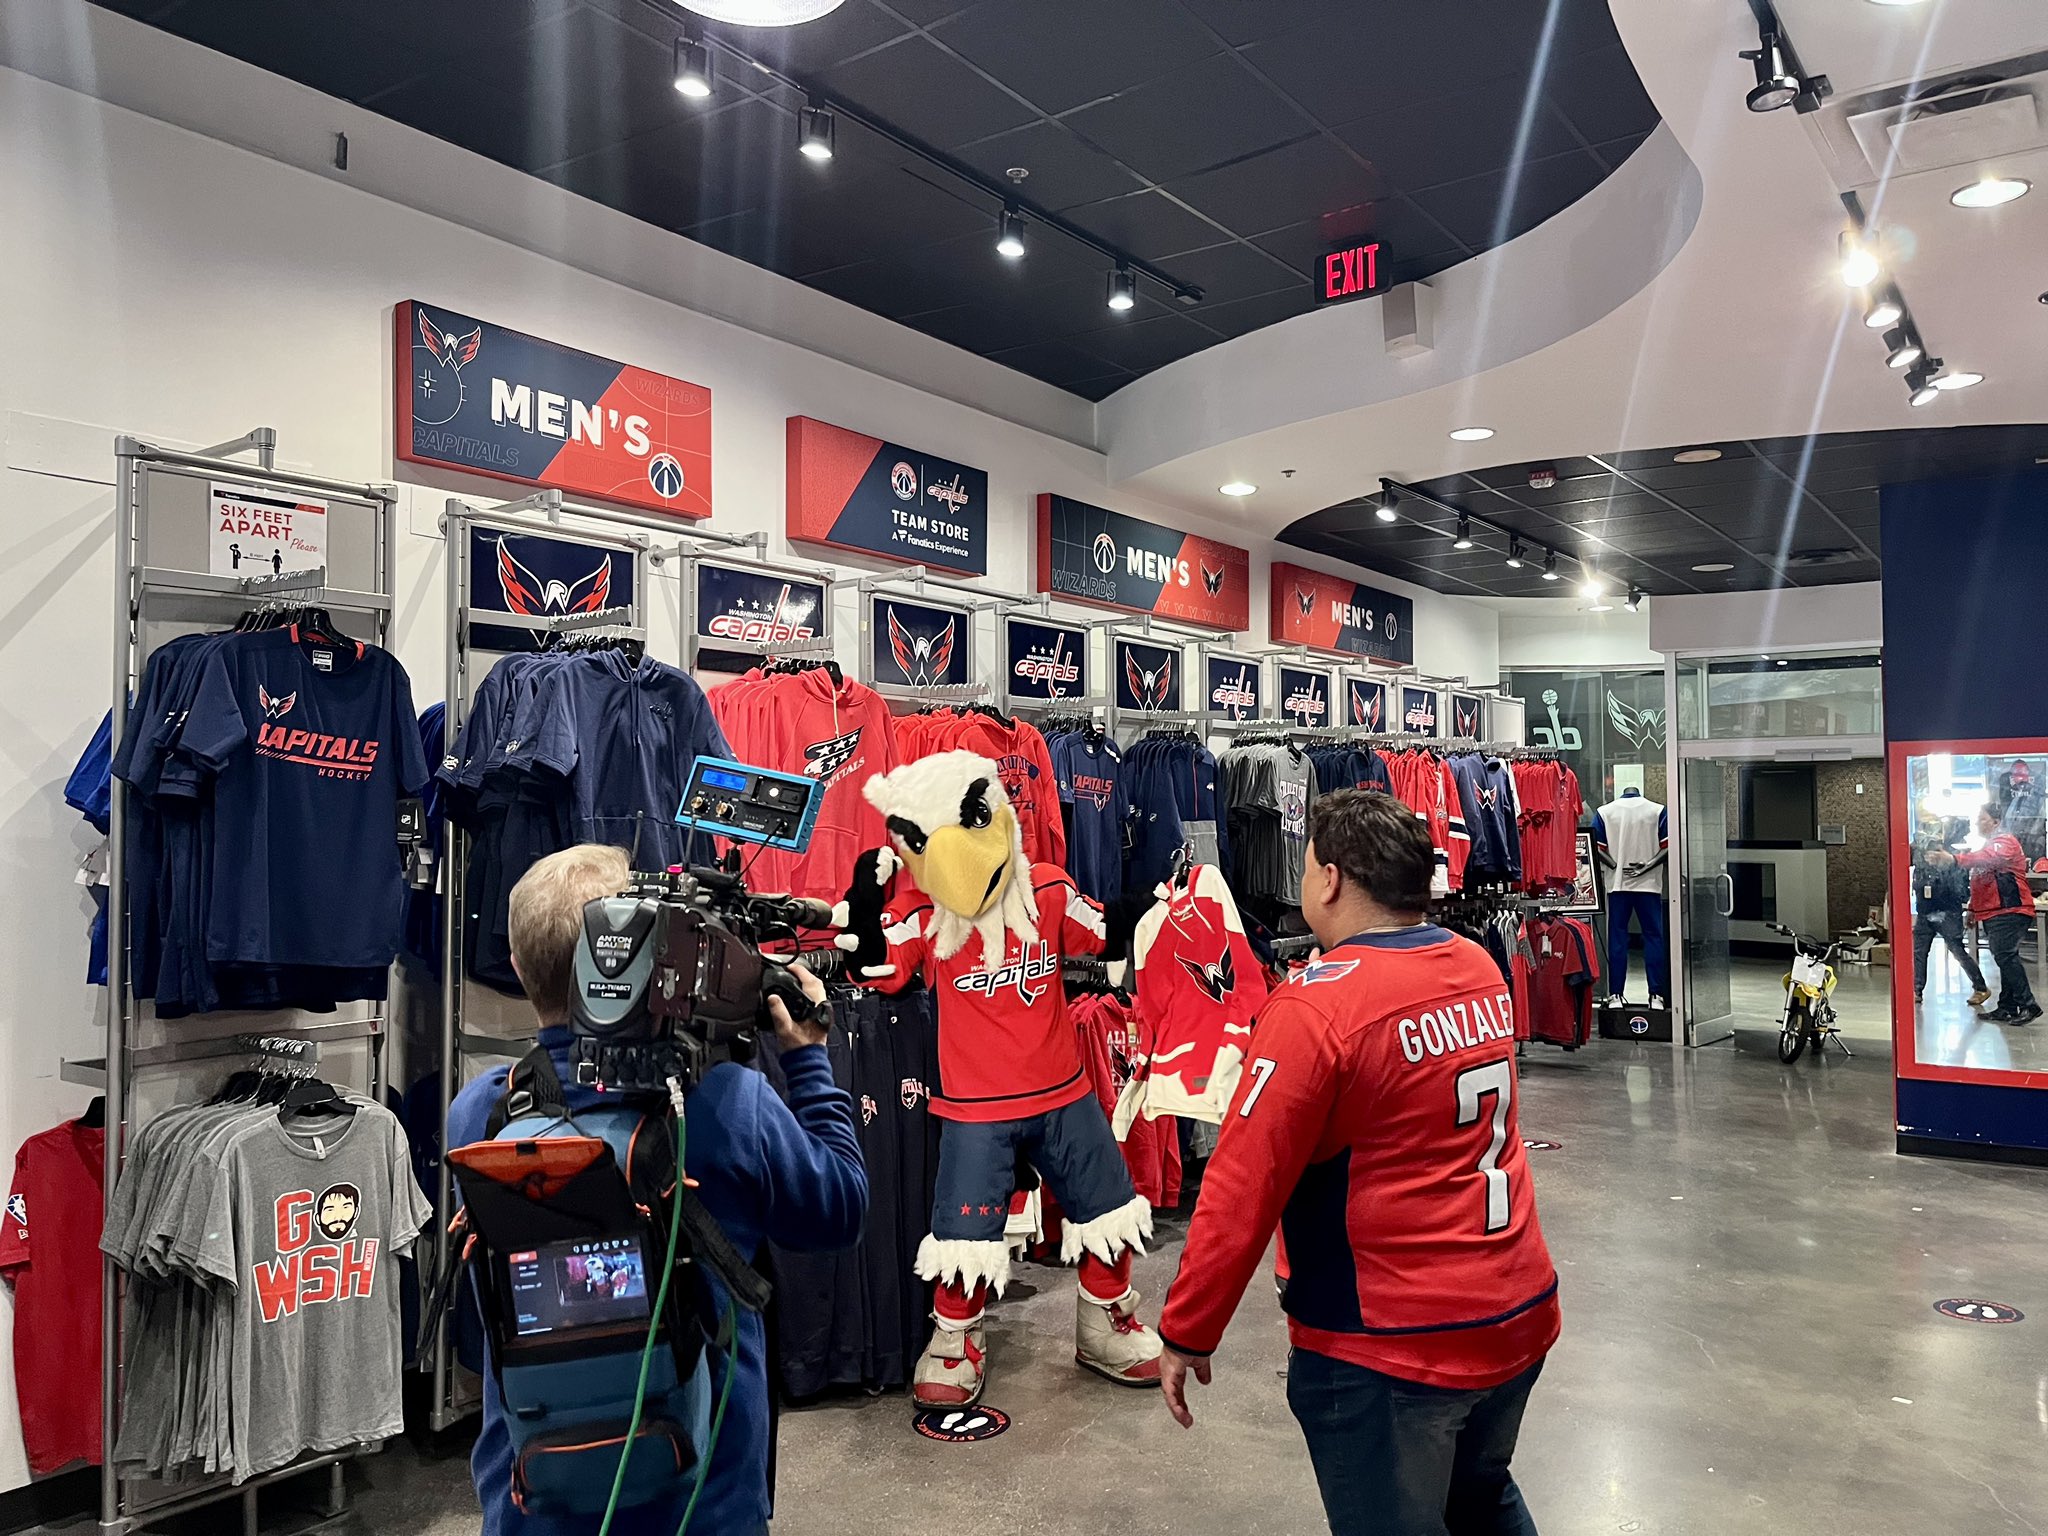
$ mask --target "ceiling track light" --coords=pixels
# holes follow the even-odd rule
[[[1973,387],[1983,381],[1983,374],[1964,370],[1944,370],[1931,381],[1935,389],[1946,392]]]
[[[1753,63],[1756,83],[1746,96],[1747,107],[1753,112],[1760,113],[1778,110],[1797,101],[1804,92],[1804,86],[1790,59],[1789,51],[1781,34],[1767,28],[1761,32],[1758,49],[1741,51],[1738,56]]]
[[[692,99],[708,98],[712,93],[713,70],[710,50],[703,41],[680,35],[675,42],[673,87],[681,94]]]
[[[1582,567],[1583,577],[1580,588],[1581,595],[1596,601],[1601,598],[1605,590],[1604,584],[1597,570],[1589,567]]]
[[[1874,295],[1865,309],[1863,322],[1867,329],[1883,330],[1897,324],[1904,314],[1903,301],[1895,288],[1887,286],[1884,290]]]
[[[1906,369],[1919,361],[1925,353],[1923,347],[1901,327],[1896,327],[1884,333],[1883,342],[1887,349],[1887,366],[1894,370]]]
[[[1134,308],[1136,301],[1136,276],[1129,267],[1120,264],[1109,274],[1107,304],[1112,311],[1125,312]]]
[[[1632,613],[1638,612],[1647,595],[1643,590],[1637,587],[1631,587],[1628,592],[1623,605],[1625,611]]]
[[[1841,280],[1848,286],[1854,288],[1865,288],[1878,277],[1881,269],[1876,255],[1859,231],[1843,230],[1838,238]]]
[[[996,245],[997,253],[1010,260],[1020,260],[1025,255],[1024,218],[1014,207],[1006,207],[1000,216],[998,239]]]
[[[1545,556],[1542,573],[1542,579],[1554,582],[1561,579],[1560,574],[1557,569],[1557,556],[1555,551],[1548,551]]]
[[[1391,523],[1397,520],[1394,495],[1390,492],[1383,495],[1381,500],[1374,509],[1374,515],[1379,521]]]
[[[1525,548],[1520,538],[1511,538],[1508,546],[1508,550],[1505,562],[1508,567],[1514,569],[1521,569],[1525,563]]]
[[[1924,407],[1937,399],[1940,393],[1932,381],[1941,368],[1941,360],[1930,358],[1908,372],[1905,380],[1909,393],[1909,403],[1914,407]]]
[[[1475,546],[1471,536],[1470,521],[1466,518],[1459,518],[1457,525],[1456,537],[1453,542],[1453,548],[1459,550],[1468,550]]]
[[[798,150],[807,158],[820,162],[832,160],[835,152],[836,126],[835,116],[831,109],[807,106],[800,109],[798,119]]]

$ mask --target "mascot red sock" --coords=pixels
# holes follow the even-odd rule
[[[864,791],[886,818],[893,848],[863,854],[838,917],[855,978],[893,992],[922,976],[937,997],[940,1075],[931,1108],[944,1123],[931,1232],[918,1249],[916,1271],[936,1286],[933,1337],[915,1373],[914,1394],[921,1406],[960,1406],[979,1398],[986,1375],[984,1301],[1008,1283],[1010,1258],[1004,1231],[1020,1153],[1038,1170],[1066,1213],[1061,1256],[1080,1265],[1076,1331],[1076,1362],[1121,1385],[1149,1386],[1158,1379],[1159,1341],[1136,1317],[1137,1296],[1129,1284],[1131,1258],[1151,1235],[1151,1207],[1136,1194],[1108,1121],[1090,1088],[1064,998],[1061,958],[1102,954],[1108,937],[1105,915],[1057,866],[1026,863],[1017,822],[993,761],[958,750],[919,760],[871,780]],[[894,881],[900,865],[915,883]]]

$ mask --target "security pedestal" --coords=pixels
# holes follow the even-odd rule
[[[1597,1033],[1604,1039],[1649,1041],[1669,1043],[1673,1038],[1672,1014],[1668,1007],[1653,1007],[1647,1004],[1625,1004],[1613,1006],[1603,1004],[1596,1008]]]

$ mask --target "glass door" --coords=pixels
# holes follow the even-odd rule
[[[1712,1044],[1734,1034],[1728,928],[1735,894],[1728,866],[1728,836],[1724,762],[1716,758],[1688,757],[1681,762],[1683,953],[1686,1040],[1691,1047]]]

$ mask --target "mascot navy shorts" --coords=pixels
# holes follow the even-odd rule
[[[1136,1195],[1121,1150],[1100,1104],[1091,1094],[1055,1111],[1023,1119],[986,1123],[944,1121],[931,1231],[940,1240],[1001,1241],[1016,1180],[1015,1169],[1020,1152],[1036,1168],[1071,1222],[1089,1222],[1131,1203]]]

